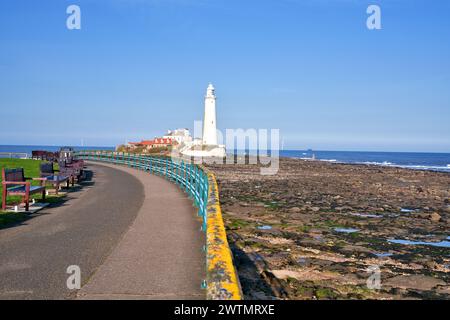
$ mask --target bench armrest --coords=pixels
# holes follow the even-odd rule
[[[32,180],[42,181],[46,181],[48,179],[44,177],[34,177],[36,178],[32,178]]]
[[[10,181],[2,181],[2,185],[25,185],[30,184],[30,182],[26,182]]]
[[[2,184],[4,192],[8,193],[8,187],[12,185],[21,185],[25,186],[26,193],[28,194],[31,186],[31,183],[29,182],[9,181],[2,181]]]

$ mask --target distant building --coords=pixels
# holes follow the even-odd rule
[[[144,140],[140,142],[128,142],[127,147],[131,148],[131,149],[139,147],[144,147],[148,149],[150,149],[162,147],[167,147],[175,145],[179,143],[174,139],[168,138],[163,138],[157,138],[150,140]]]
[[[163,136],[163,138],[175,140],[178,144],[184,144],[188,143],[192,141],[192,138],[188,129],[182,128],[180,129],[173,130],[169,130],[167,134]]]
[[[156,148],[171,147],[171,151],[185,156],[204,157],[216,157],[221,158],[226,157],[226,152],[225,145],[219,145],[218,141],[216,121],[216,98],[214,85],[210,84],[207,88],[204,104],[204,116],[202,138],[193,139],[188,129],[185,128],[170,130],[161,138],[155,138],[152,140],[144,140],[140,142],[129,142],[124,146],[126,150],[136,150],[137,152],[150,153],[152,149]]]

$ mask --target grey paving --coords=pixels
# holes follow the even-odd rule
[[[134,222],[115,249],[90,280],[79,293],[79,298],[84,299],[205,299],[205,291],[201,289],[201,282],[205,275],[205,255],[202,250],[205,239],[201,227],[200,219],[196,218],[196,210],[192,205],[192,201],[175,185],[160,177],[125,167],[119,169],[136,176],[144,186],[145,197],[141,208]]]
[[[118,243],[134,220],[144,200],[144,189],[142,183],[132,175],[116,169],[96,165],[90,167],[94,173],[92,181],[86,183],[79,191],[68,193],[69,200],[62,206],[44,209],[28,220],[19,225],[0,230],[0,299],[65,299],[74,297],[75,293],[67,288],[66,283],[68,275],[66,272],[69,265],[78,265],[81,270],[81,281],[85,284],[95,271],[104,261]]]
[[[45,209],[21,225],[0,230],[0,299],[69,299],[77,297],[81,299],[204,299],[205,293],[200,284],[205,275],[205,258],[202,249],[205,235],[200,230],[200,222],[189,198],[176,186],[160,177],[129,168],[106,165],[88,164],[94,171],[93,184],[84,186],[79,192],[70,193],[70,199],[64,206]],[[78,291],[68,290],[66,286],[67,277],[66,270],[69,265],[80,265],[82,276],[82,289]]]

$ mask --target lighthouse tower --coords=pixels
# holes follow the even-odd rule
[[[216,99],[214,86],[210,83],[207,89],[207,92],[205,98],[204,122],[203,125],[203,136],[202,141],[203,145],[217,146],[217,139],[216,116]]]
[[[218,145],[218,139],[216,123],[216,101],[215,90],[212,84],[209,84],[205,98],[205,103],[202,139],[195,139],[190,142],[186,142],[184,147],[179,151],[183,156],[196,157],[205,157],[226,158],[226,150],[225,145]]]

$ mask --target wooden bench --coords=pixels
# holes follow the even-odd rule
[[[83,172],[84,162],[82,161],[74,161],[70,160],[70,161],[60,159],[58,162],[59,166],[59,170],[62,175],[69,175],[73,177],[76,177],[78,182],[82,181],[83,176]],[[73,178],[72,183],[74,180]]]
[[[45,151],[37,150],[33,150],[32,153],[32,159],[38,160],[42,160],[45,154]]]
[[[24,176],[24,169],[22,168],[9,169],[3,168],[2,171],[2,210],[6,210],[6,200],[8,195],[15,196],[22,196],[23,198],[22,202],[26,203],[25,204],[25,210],[28,211],[29,209],[29,205],[30,195],[38,193],[42,193],[42,198],[45,199],[45,186],[32,186],[30,182],[25,180],[31,179]]]
[[[59,157],[59,153],[57,152],[51,152],[39,150],[33,150],[32,153],[32,159],[39,160],[52,161],[50,162],[57,161]]]
[[[45,177],[54,175],[57,171],[54,168],[54,166],[52,162],[44,162],[40,164],[40,177],[43,178]]]
[[[72,186],[73,184],[74,177],[69,174],[66,175],[54,169],[54,165],[53,162],[44,162],[40,164],[40,177],[32,179],[35,180],[40,181],[41,185],[45,186],[46,183],[52,184],[55,188],[55,193],[58,194],[61,184],[65,182],[67,183],[67,187],[69,187],[69,182],[72,181]]]

